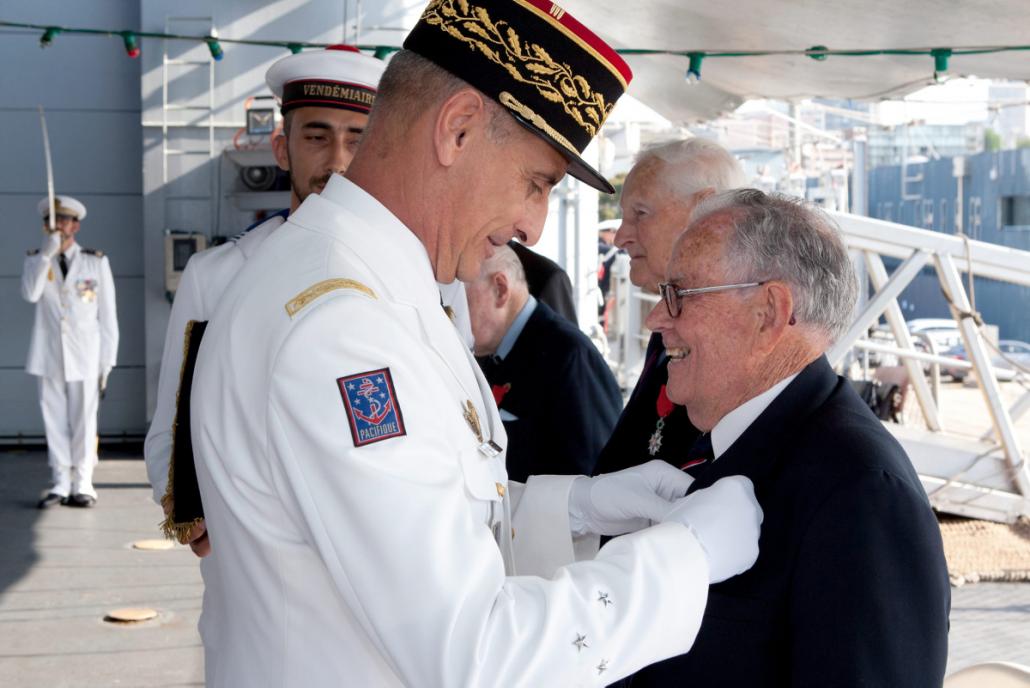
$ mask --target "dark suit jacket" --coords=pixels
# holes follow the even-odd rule
[[[691,490],[705,487],[722,477],[739,473],[751,478],[764,513],[758,561],[748,572],[711,587],[699,635],[689,653],[646,668],[632,678],[632,688],[652,686],[872,686],[888,688],[941,687],[946,663],[950,589],[939,529],[918,478],[902,448],[865,406],[846,380],[835,375],[823,356],[807,367],[717,461],[699,475]]]
[[[645,363],[641,375],[613,432],[598,458],[595,474],[607,473],[638,465],[655,458],[662,459],[679,468],[689,457],[685,455],[700,433],[689,421],[684,407],[677,405],[669,415],[664,418],[661,447],[656,455],[649,454],[649,440],[655,431],[658,420],[657,402],[662,385],[666,384],[668,359],[664,354],[664,348],[660,335],[652,334],[645,356]]]
[[[578,327],[578,318],[570,278],[560,265],[546,257],[539,254],[517,241],[513,240],[508,244],[514,251],[522,263],[530,293],[539,301],[544,303]]]
[[[515,416],[517,420],[503,422],[508,435],[507,468],[510,479],[524,482],[530,474],[591,474],[598,453],[611,432],[622,406],[621,394],[615,379],[603,358],[589,339],[573,325],[553,312],[546,304],[539,302],[508,355],[498,363],[490,362],[489,357],[479,360],[490,385],[510,385],[498,404],[499,408]]]

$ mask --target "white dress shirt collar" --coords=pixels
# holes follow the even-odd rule
[[[715,426],[711,432],[713,455],[715,459],[719,458],[761,414],[786,387],[796,378],[799,373],[795,373],[780,381],[764,392],[742,404],[724,416]]]
[[[537,306],[537,300],[530,294],[528,298],[502,339],[495,354],[496,357],[502,360],[509,354],[514,345]]]

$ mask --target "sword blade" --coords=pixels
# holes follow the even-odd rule
[[[47,125],[42,104],[38,106],[43,141],[46,167],[47,186],[49,209],[48,219],[49,229],[51,233],[56,231],[55,202],[55,197],[51,151]]]

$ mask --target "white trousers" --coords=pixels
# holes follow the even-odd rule
[[[39,377],[39,397],[45,428],[49,462],[52,472],[52,492],[61,496],[75,494],[96,495],[92,482],[93,469],[97,461],[97,434],[98,386],[94,379],[88,385],[82,381],[69,382],[47,377]]]

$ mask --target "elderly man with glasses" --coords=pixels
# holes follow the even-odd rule
[[[744,174],[734,156],[715,142],[697,138],[659,144],[642,152],[626,179],[620,200],[622,221],[614,238],[615,245],[630,256],[630,280],[636,286],[653,294],[662,280],[673,243],[687,225],[697,205],[710,195],[743,185]],[[659,336],[654,334],[649,341],[641,374],[611,436],[597,459],[596,473],[616,471],[654,459],[661,459],[677,467],[683,463],[683,453],[697,437],[698,431],[690,422],[683,407],[673,403],[666,394],[667,360]]]
[[[692,423],[703,432],[683,466],[696,479],[690,490],[702,488],[727,475],[740,474],[751,478],[764,513],[759,560],[748,573],[712,587],[697,641],[690,653],[644,669],[632,679],[633,688],[690,684],[729,686],[940,686],[946,664],[950,589],[938,525],[907,455],[846,382],[832,370],[823,353],[847,326],[857,295],[857,282],[845,248],[832,222],[824,214],[799,202],[745,188],[712,197],[700,204],[686,232],[674,243],[659,301],[646,324],[661,336],[669,360],[667,391],[672,402],[684,405]]]

